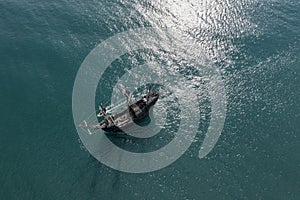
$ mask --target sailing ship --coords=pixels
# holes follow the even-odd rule
[[[96,129],[101,129],[107,132],[122,132],[128,128],[134,123],[138,123],[148,116],[150,110],[155,104],[159,98],[159,93],[152,90],[152,85],[148,88],[148,92],[135,102],[131,103],[131,96],[129,91],[125,89],[124,95],[126,96],[126,100],[127,108],[121,112],[113,115],[107,113],[106,107],[99,106],[99,111],[100,111],[97,115],[98,118],[104,118],[99,124],[89,127],[85,121],[83,122],[85,123],[82,127],[88,129],[89,134],[91,134],[89,128]]]

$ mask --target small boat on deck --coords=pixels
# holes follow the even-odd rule
[[[151,86],[150,86],[147,94],[144,95],[138,100],[133,103],[130,103],[131,98],[130,96],[130,92],[126,90],[124,93],[127,98],[127,109],[121,112],[114,115],[111,115],[106,112],[106,108],[102,106],[99,107],[100,112],[97,115],[98,119],[104,117],[104,119],[98,124],[91,127],[93,129],[101,129],[105,131],[106,132],[121,132],[126,129],[130,127],[133,123],[138,123],[148,116],[150,109],[154,106],[157,101],[159,97],[159,93],[155,91],[151,91]],[[85,128],[89,128],[86,123]],[[89,129],[88,129],[89,133],[90,133]]]

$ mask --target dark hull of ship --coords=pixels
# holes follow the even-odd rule
[[[120,113],[117,114],[112,116],[108,119],[105,119],[99,123],[102,130],[106,132],[122,132],[131,126],[132,124],[137,123],[141,121],[146,117],[149,115],[150,110],[157,101],[159,97],[159,93],[154,93],[150,95],[149,95],[148,99],[146,102],[145,97],[132,104],[128,106],[128,108]]]

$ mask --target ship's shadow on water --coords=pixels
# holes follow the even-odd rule
[[[141,138],[135,137],[125,133],[120,132],[114,133],[105,133],[108,139],[117,146],[127,151],[138,153],[143,153],[152,152],[159,149],[167,144],[174,139],[175,133],[177,132],[180,125],[180,109],[175,109],[169,108],[165,124],[158,133],[151,137],[147,138]],[[136,125],[146,128],[154,119],[152,119],[148,116]],[[140,134],[139,130],[132,129],[129,131],[135,135]]]
[[[72,185],[75,187],[79,187],[79,188],[87,190],[89,195],[88,199],[93,199],[98,198],[100,194],[98,193],[104,186],[107,193],[105,196],[109,196],[111,200],[112,199],[118,199],[119,194],[120,190],[121,180],[121,174],[122,172],[115,170],[109,168],[104,166],[96,159],[92,156],[90,155],[84,167],[80,168],[79,172]]]
[[[143,127],[147,126],[151,123],[151,119],[149,115],[147,115],[143,120],[136,124],[139,126]]]

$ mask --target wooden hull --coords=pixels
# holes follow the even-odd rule
[[[154,93],[150,95],[147,101],[143,98],[132,104],[128,106],[128,108],[120,113],[117,114],[103,120],[99,124],[102,130],[106,132],[122,132],[122,130],[125,130],[130,127],[133,123],[137,123],[139,122],[149,115],[149,111],[154,105],[157,101],[159,97],[159,93]]]

